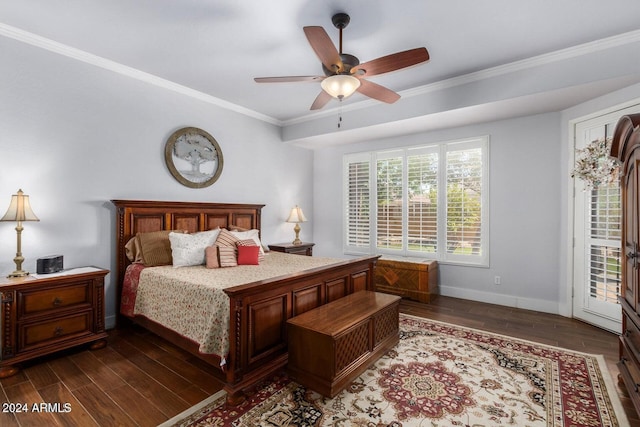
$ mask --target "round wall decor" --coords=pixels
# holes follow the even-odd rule
[[[181,184],[193,188],[203,188],[212,185],[220,177],[223,167],[223,156],[219,144],[209,133],[201,129],[193,127],[185,127],[174,132],[167,141],[165,147],[165,161],[170,172]]]

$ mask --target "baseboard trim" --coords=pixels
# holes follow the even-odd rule
[[[116,316],[114,315],[110,316],[106,316],[105,319],[105,329],[114,329],[116,326]]]
[[[440,295],[499,305],[548,313],[562,315],[558,302],[548,301],[494,293],[465,289],[447,286],[439,286]]]

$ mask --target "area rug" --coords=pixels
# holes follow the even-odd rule
[[[166,425],[202,427],[207,426],[365,426],[370,427],[393,426],[418,426],[441,427],[466,426],[554,426],[625,426],[629,425],[602,357],[567,350],[416,317],[400,314],[400,342],[332,400],[294,383],[283,371],[247,391],[247,401],[236,407],[227,407],[224,393],[220,393],[166,423]]]

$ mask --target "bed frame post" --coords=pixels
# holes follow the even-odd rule
[[[242,334],[242,318],[243,310],[241,298],[233,298],[231,304],[232,309],[230,313],[230,329],[235,331],[235,339],[230,340],[229,345],[229,354],[227,358],[225,367],[226,379],[226,383],[224,388],[227,393],[226,403],[232,406],[236,406],[244,401],[245,396],[241,389],[233,387],[240,382],[241,376],[237,370],[241,360],[241,356],[242,342],[241,338]]]
[[[121,298],[121,291],[120,286],[123,282],[127,263],[126,262],[125,247],[120,243],[125,241],[125,226],[126,220],[124,222],[125,208],[121,206],[116,206],[117,227],[116,248],[116,279],[117,283],[116,290],[117,288],[116,297],[116,327],[120,326],[126,322],[125,318],[120,314]]]

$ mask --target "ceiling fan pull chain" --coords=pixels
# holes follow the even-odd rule
[[[339,108],[338,121],[337,126],[339,130],[341,128],[342,116],[342,100],[340,97],[339,102],[340,103]]]

